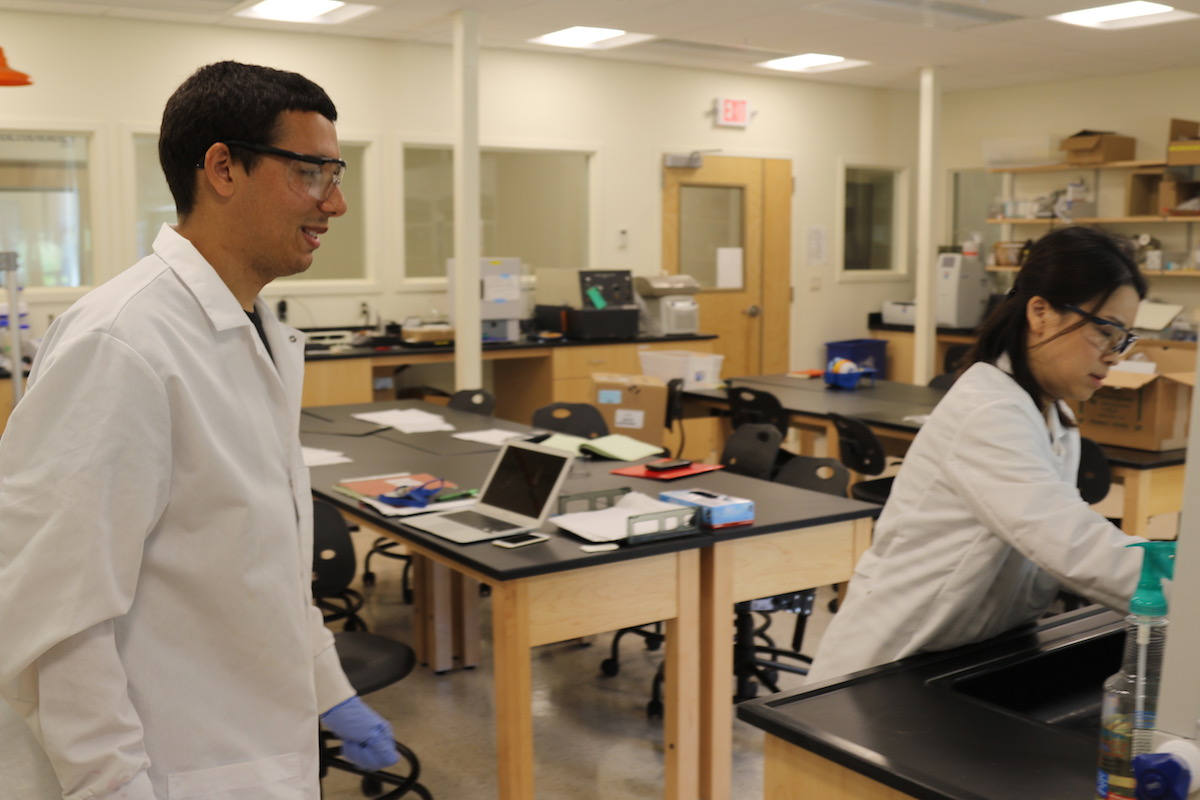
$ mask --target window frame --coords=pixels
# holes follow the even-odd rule
[[[911,167],[905,164],[868,159],[856,159],[838,158],[836,163],[834,239],[833,255],[836,268],[836,279],[838,283],[858,283],[903,281],[910,280],[909,225],[910,191],[910,179]],[[893,173],[893,206],[892,221],[893,241],[891,266],[887,269],[850,270],[845,268],[845,213],[847,172],[852,169],[866,169],[886,171]]]
[[[27,120],[6,120],[0,124],[0,132],[63,134],[83,135],[88,137],[87,155],[89,180],[88,201],[91,211],[89,230],[92,241],[92,282],[75,287],[24,286],[22,291],[24,300],[30,305],[53,305],[66,307],[109,278],[103,266],[109,264],[116,248],[112,232],[112,217],[117,206],[106,193],[114,185],[113,160],[104,156],[112,151],[110,137],[104,125],[95,121]]]
[[[480,141],[479,148],[482,157],[483,152],[548,152],[578,154],[587,157],[587,199],[588,207],[586,228],[588,240],[585,248],[589,265],[597,263],[598,224],[596,211],[601,201],[599,187],[602,163],[600,143],[556,140],[501,140]],[[400,265],[400,279],[396,288],[397,292],[428,293],[446,291],[448,286],[447,277],[413,277],[408,275],[407,254],[407,220],[404,215],[405,203],[405,148],[449,149],[453,151],[455,143],[453,139],[426,135],[401,135],[397,152],[397,191],[396,195],[401,223],[395,227],[395,249]],[[532,289],[535,285],[535,275],[526,271],[521,278],[522,289]],[[483,257],[504,254],[481,253]]]

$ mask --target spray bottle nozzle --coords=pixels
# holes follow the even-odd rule
[[[1165,616],[1168,610],[1166,600],[1162,590],[1162,579],[1173,579],[1173,575],[1176,541],[1149,541],[1133,543],[1126,546],[1142,548],[1144,555],[1138,586],[1131,599],[1130,613],[1142,616]]]

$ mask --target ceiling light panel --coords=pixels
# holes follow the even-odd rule
[[[235,16],[252,19],[286,22],[323,24],[338,24],[361,16],[375,10],[377,6],[362,4],[348,3],[341,0],[262,0],[259,2],[234,12]]]
[[[812,53],[806,53],[762,62],[757,65],[770,69],[791,72],[820,72],[844,69],[866,65],[870,62],[850,59],[835,55]]]
[[[1094,29],[1111,30],[1149,26],[1196,18],[1200,15],[1176,9],[1169,5],[1141,0],[1125,2],[1067,12],[1048,17],[1050,20]]]

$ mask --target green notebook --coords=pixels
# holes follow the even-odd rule
[[[561,433],[555,433],[540,443],[541,445],[578,455],[586,453],[621,461],[635,461],[664,452],[662,447],[649,444],[622,434],[613,434],[592,439]]]

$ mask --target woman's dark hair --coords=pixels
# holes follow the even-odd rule
[[[1033,244],[1017,275],[1011,291],[980,326],[975,346],[963,362],[968,365],[978,361],[993,363],[1004,353],[1011,361],[1013,378],[1031,396],[1038,407],[1043,408],[1042,391],[1030,370],[1027,349],[1028,324],[1025,310],[1031,297],[1040,296],[1056,308],[1074,304],[1094,313],[1120,286],[1132,286],[1141,299],[1147,295],[1147,285],[1134,260],[1128,242],[1091,228],[1072,226],[1049,233]],[[1077,324],[1063,331],[1060,335],[1088,323],[1082,318]]]
[[[201,67],[180,85],[167,101],[162,118],[158,147],[160,162],[181,220],[194,208],[197,165],[202,163],[208,149],[216,142],[235,140],[267,145],[274,144],[281,112],[289,111],[317,112],[334,123],[337,118],[336,108],[322,88],[301,74],[231,61],[223,61]],[[248,171],[256,164],[259,154],[238,147],[232,154]]]

